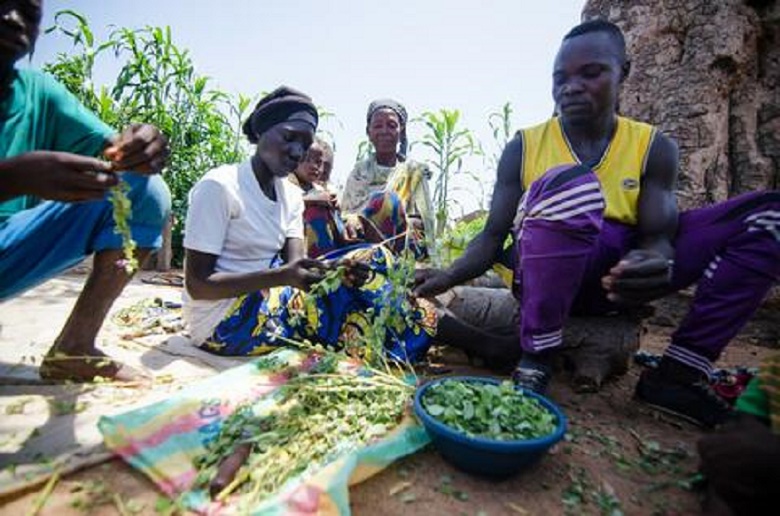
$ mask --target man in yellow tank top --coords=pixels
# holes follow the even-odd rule
[[[635,392],[640,400],[705,426],[713,426],[726,419],[730,408],[708,388],[711,365],[760,304],[773,283],[780,279],[780,192],[755,192],[720,204],[679,214],[675,195],[678,172],[678,149],[674,142],[651,126],[616,115],[619,89],[629,70],[623,35],[617,25],[597,19],[574,27],[563,39],[553,68],[553,96],[559,116],[520,132],[507,145],[500,160],[490,213],[484,231],[473,241],[462,257],[446,270],[419,271],[415,294],[432,297],[485,272],[497,257],[506,236],[512,230],[516,241],[513,290],[519,306],[518,331],[522,357],[512,376],[518,385],[543,393],[551,377],[550,363],[562,345],[562,328],[569,313],[604,313],[658,298],[697,283],[697,292],[690,311],[673,336],[658,368],[642,373]]]

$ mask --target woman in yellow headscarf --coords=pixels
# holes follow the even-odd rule
[[[407,146],[406,127],[408,119],[406,110],[399,102],[389,99],[381,99],[370,103],[367,113],[367,134],[374,150],[366,158],[358,162],[348,177],[340,204],[342,211],[347,214],[347,230],[358,234],[362,231],[369,237],[388,239],[398,237],[392,246],[397,249],[408,243],[418,256],[426,255],[424,241],[425,235],[432,235],[434,227],[433,211],[427,182],[430,177],[430,172],[425,165],[406,159]]]

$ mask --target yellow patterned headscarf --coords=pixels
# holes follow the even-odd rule
[[[427,168],[422,164],[410,161],[398,164],[388,179],[387,189],[394,192],[398,195],[407,211],[407,215],[419,215],[422,219],[426,235],[433,237],[435,228],[432,204],[427,182],[429,173]]]

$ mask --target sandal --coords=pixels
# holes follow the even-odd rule
[[[53,354],[45,356],[39,368],[40,379],[59,383],[66,382],[84,383],[95,382],[103,379],[114,382],[134,382],[150,380],[140,371],[112,359],[107,356],[68,356],[58,351]]]
[[[178,273],[158,273],[148,278],[144,278],[141,280],[143,283],[157,285],[179,287],[183,287],[184,283],[184,279],[182,275]]]

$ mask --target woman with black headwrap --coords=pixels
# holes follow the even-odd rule
[[[309,96],[283,86],[260,100],[243,127],[250,142],[256,144],[255,154],[245,163],[226,165],[210,171],[191,190],[184,243],[186,253],[183,315],[193,343],[220,355],[253,355],[268,351],[290,339],[307,339],[334,347],[360,342],[360,333],[369,327],[392,286],[384,277],[392,263],[381,245],[350,252],[336,263],[347,266],[342,285],[322,296],[304,299],[304,291],[320,280],[333,264],[304,257],[303,202],[301,190],[285,179],[301,162],[313,140],[318,121],[317,112]],[[389,355],[416,359],[424,354],[435,331],[436,317],[431,305],[414,301],[398,304],[405,325],[388,329],[385,340]]]
[[[406,127],[408,119],[406,109],[399,102],[389,99],[381,99],[370,103],[367,113],[367,134],[374,150],[367,158],[357,163],[347,179],[341,202],[341,209],[346,212],[360,215],[364,228],[367,220],[374,230],[378,230],[384,238],[399,237],[398,241],[394,242],[396,249],[405,243],[400,237],[409,229],[411,243],[419,255],[424,253],[424,234],[431,235],[434,229],[433,212],[427,182],[431,174],[424,165],[406,159],[407,145]],[[353,218],[348,217],[348,227],[360,229]]]

